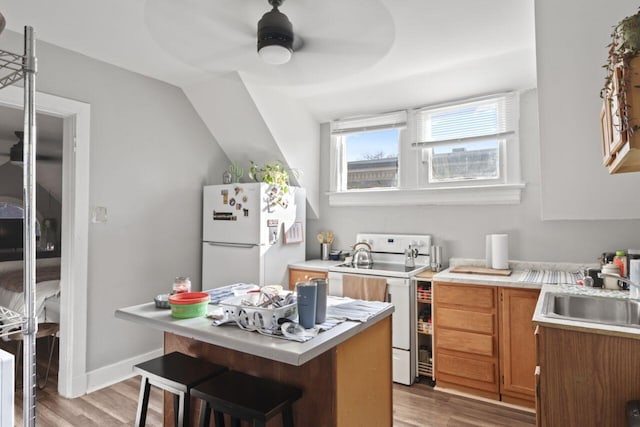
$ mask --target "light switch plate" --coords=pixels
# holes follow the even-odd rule
[[[94,208],[92,215],[92,222],[95,223],[106,223],[107,221],[107,207],[98,206]]]

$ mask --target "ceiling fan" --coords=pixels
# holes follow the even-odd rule
[[[287,16],[279,11],[278,7],[281,6],[284,0],[268,0],[269,4],[273,6],[272,10],[264,14],[258,23],[257,42],[257,49],[260,56],[264,62],[273,65],[279,65],[287,63],[291,58],[293,50],[294,35],[292,25]]]
[[[14,131],[14,133],[19,140],[10,148],[9,156],[9,160],[13,163],[23,163],[24,139],[24,131]],[[61,161],[61,157],[57,156],[36,153],[36,161]]]

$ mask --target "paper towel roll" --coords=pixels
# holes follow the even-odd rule
[[[629,278],[632,282],[636,283],[640,283],[640,259],[631,259],[629,262]],[[636,298],[640,297],[640,291],[634,286],[630,286],[630,295],[632,298]]]
[[[485,267],[487,268],[491,268],[492,266],[492,236],[493,235],[490,234],[486,235],[485,248]]]
[[[497,269],[508,269],[508,258],[509,260],[508,251],[508,234],[494,234],[491,236],[492,268]]]

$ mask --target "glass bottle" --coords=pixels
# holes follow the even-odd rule
[[[624,250],[618,250],[613,260],[613,264],[618,266],[620,270],[620,276],[622,277],[626,277],[627,275],[627,259],[626,254]]]

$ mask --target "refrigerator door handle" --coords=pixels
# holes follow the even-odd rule
[[[210,246],[221,246],[225,247],[244,248],[252,248],[260,245],[255,244],[234,243],[233,243],[223,242],[204,242]]]

